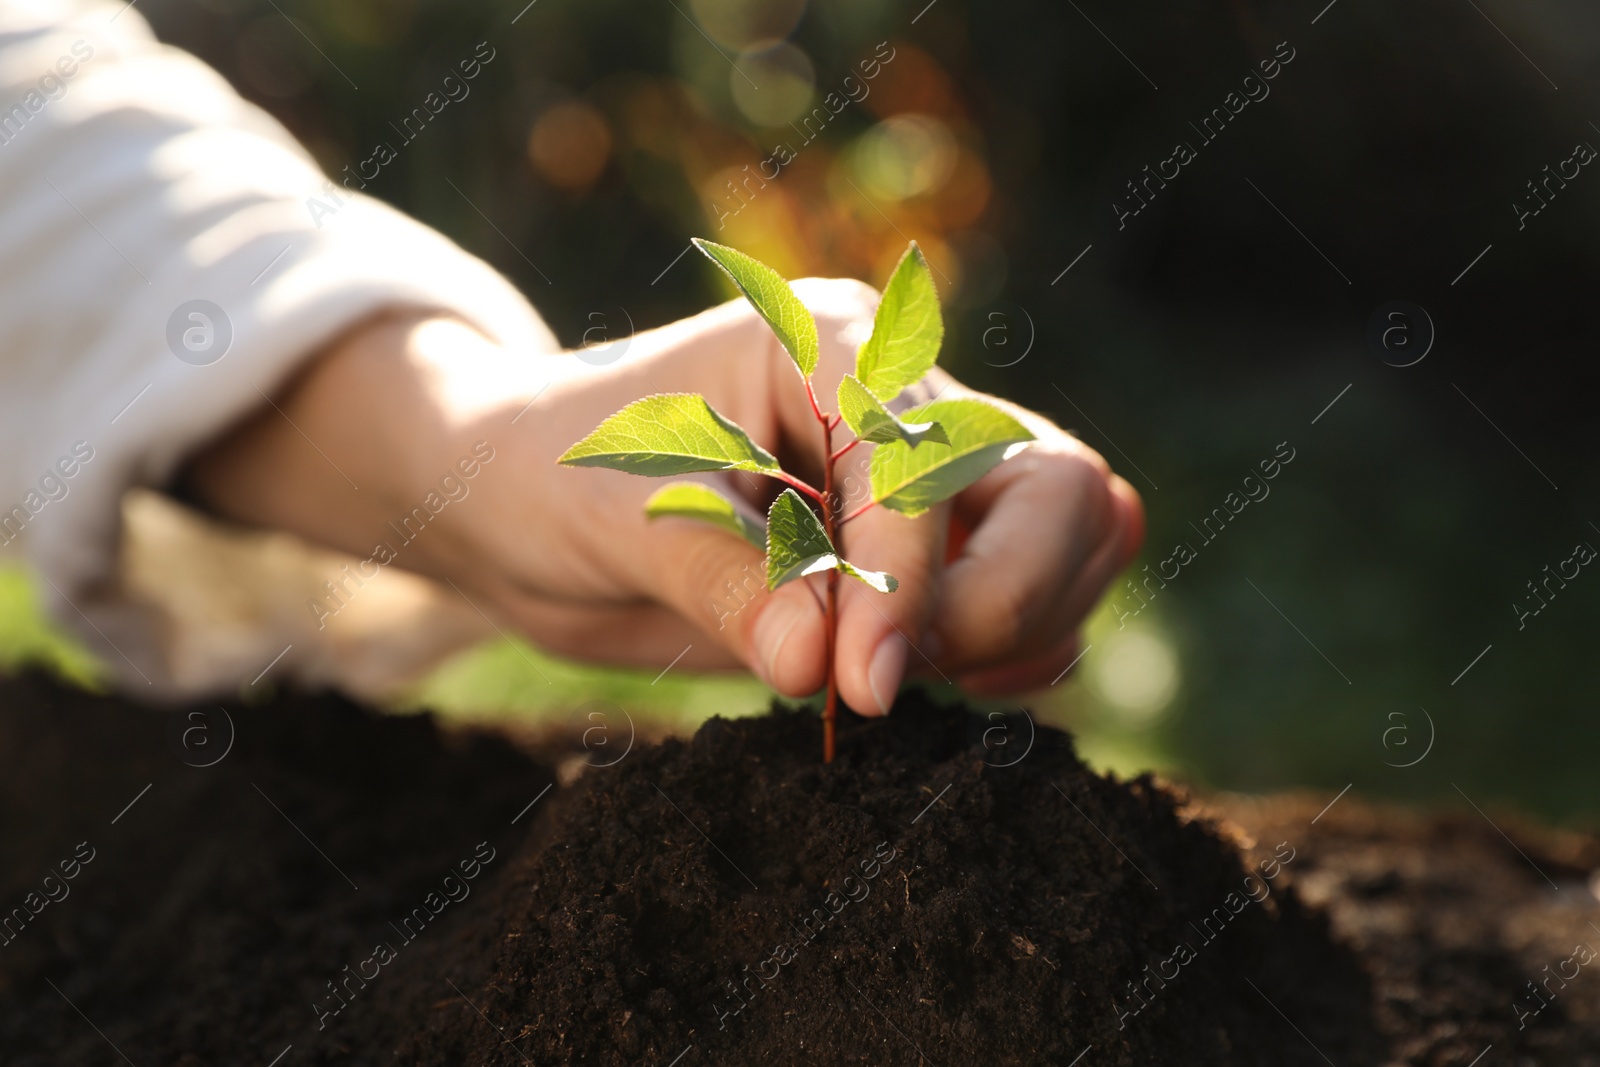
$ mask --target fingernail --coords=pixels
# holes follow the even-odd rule
[[[888,714],[904,674],[908,650],[907,641],[897,633],[892,633],[882,640],[873,654],[868,671],[868,684],[882,714]]]
[[[807,610],[805,606],[786,599],[776,599],[766,607],[756,625],[753,636],[758,669],[769,686],[777,688],[775,681],[779,658],[786,641]]]

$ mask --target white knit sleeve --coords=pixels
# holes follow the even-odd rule
[[[174,620],[129,610],[123,504],[131,489],[164,485],[189,452],[256,407],[305,358],[346,328],[381,309],[405,304],[457,313],[501,342],[532,354],[554,351],[557,343],[529,304],[507,280],[436,232],[363,195],[329,183],[308,154],[271,118],[236,95],[220,76],[186,53],[161,45],[126,3],[0,0],[0,399],[0,542],[26,555],[56,616],[85,632],[122,676],[177,691],[222,687],[245,665],[262,661],[300,629],[261,623],[272,611],[245,612],[223,651],[190,643],[187,666],[172,663]],[[282,669],[316,672],[314,655],[289,656]]]

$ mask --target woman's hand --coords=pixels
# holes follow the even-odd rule
[[[264,411],[195,458],[187,478],[209,507],[240,520],[283,529],[366,557],[382,542],[396,550],[395,564],[451,582],[476,605],[556,653],[589,660],[660,668],[680,656],[687,667],[749,667],[784,695],[807,696],[825,683],[825,632],[817,577],[766,592],[761,553],[740,539],[687,519],[645,520],[643,501],[664,482],[605,470],[560,467],[555,458],[621,406],[653,392],[698,392],[788,466],[814,478],[820,471],[821,441],[800,376],[755,312],[740,300],[631,339],[615,362],[599,367],[574,355],[529,356],[506,351],[461,322],[419,314],[396,315],[365,324],[324,353]],[[1039,439],[949,502],[914,520],[874,507],[843,528],[843,554],[857,565],[897,575],[901,588],[886,596],[843,582],[837,663],[841,696],[858,713],[883,713],[908,671],[935,674],[983,692],[1014,692],[1047,685],[1074,659],[1079,624],[1143,539],[1143,516],[1137,494],[1092,451],[1041,417],[1012,407]],[[815,390],[826,408],[870,328],[878,295],[858,282],[809,280],[794,287],[817,317],[822,349]],[[481,443],[494,451],[459,502],[449,504],[412,542],[402,544],[393,529]],[[700,475],[760,516],[781,485],[755,474]],[[851,501],[865,500],[868,445],[839,461],[838,488]],[[921,388],[945,398],[970,392],[940,371]],[[961,531],[953,558],[947,550],[952,525]]]

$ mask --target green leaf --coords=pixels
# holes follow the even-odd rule
[[[881,444],[903,441],[914,447],[926,440],[949,444],[942,426],[935,422],[909,424],[898,419],[852,374],[841,379],[838,394],[839,412],[858,439]]]
[[[767,536],[767,583],[769,590],[775,590],[792,579],[835,568],[838,562],[837,554],[820,520],[801,496],[794,489],[785,489],[774,502],[769,512]]]
[[[885,572],[869,571],[858,568],[846,561],[840,560],[837,567],[846,574],[853,577],[881,593],[891,593],[897,590],[899,582],[895,577]]]
[[[663,517],[683,517],[709,523],[744,539],[759,549],[766,550],[766,533],[762,525],[749,518],[727,498],[710,487],[698,482],[681,482],[670,484],[657,491],[645,503],[645,513],[651,521]]]
[[[916,449],[901,441],[877,448],[872,456],[870,474],[874,500],[891,509],[913,517],[966,488],[1001,461],[1013,445],[1033,439],[1033,434],[1008,413],[987,402],[970,398],[936,401],[906,414],[908,418],[939,421],[948,438],[949,444],[927,443]]]
[[[919,247],[913,242],[897,266],[885,290],[875,316],[873,333],[857,352],[856,375],[875,396],[885,402],[891,401],[906,387],[922,379],[936,363],[944,332],[938,295],[928,264]]]
[[[736,286],[768,324],[805,377],[809,379],[817,365],[819,353],[818,333],[814,319],[786,281],[774,270],[750,256],[726,246],[696,238],[691,242],[728,274]]]
[[[792,489],[785,489],[770,509],[767,531],[767,582],[769,590],[775,590],[795,578],[837,569],[882,593],[894,592],[898,587],[898,580],[886,573],[861,569],[839,558],[820,520],[801,496]]]
[[[713,410],[700,394],[659,394],[635,401],[603,421],[598,428],[569,449],[558,461],[565,465],[609,468],[646,476],[667,476],[701,471],[740,470],[774,475],[782,471],[777,460],[749,438],[745,431]]]

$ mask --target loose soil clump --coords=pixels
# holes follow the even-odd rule
[[[925,1064],[1448,1064],[1479,1038],[1516,1043],[1505,1007],[1520,985],[1522,959],[1501,939],[1466,949],[1461,939],[1492,926],[1507,888],[1524,875],[1482,839],[1471,856],[1500,900],[1455,885],[1431,895],[1410,883],[1449,865],[1428,851],[1431,824],[1391,820],[1385,840],[1338,809],[1313,827],[1300,801],[1221,801],[1205,811],[1148,777],[1124,783],[1086,771],[1062,733],[905,697],[889,720],[844,720],[838,762],[820,765],[816,717],[794,712],[706,724],[693,739],[646,746],[561,788],[551,767],[585,760],[575,740],[533,754],[503,737],[442,730],[428,717],[387,717],[323,695],[159,714],[32,677],[0,682],[0,1040],[7,1064],[258,1062],[262,1064]],[[1595,1035],[1576,988],[1539,1019],[1538,1054],[1576,1063]],[[1565,938],[1577,912],[1548,910],[1531,890],[1517,900],[1524,945]],[[1520,845],[1566,886],[1593,843],[1572,838],[1559,858],[1526,839]]]

